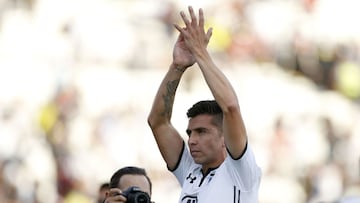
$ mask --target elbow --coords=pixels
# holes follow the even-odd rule
[[[155,128],[156,124],[157,123],[155,118],[153,118],[155,117],[150,114],[147,119],[147,122],[151,129],[152,127],[152,129]]]
[[[222,109],[222,110],[224,114],[229,114],[236,113],[240,112],[240,107],[238,103],[236,102],[228,102],[230,103],[226,103]]]
[[[156,115],[150,114],[147,119],[147,122],[149,126],[151,129],[155,129],[160,126],[166,123],[166,119],[163,119],[163,118]]]

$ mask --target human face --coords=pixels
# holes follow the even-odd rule
[[[224,161],[226,154],[225,148],[224,139],[219,130],[217,126],[212,123],[213,116],[205,114],[206,115],[199,115],[189,120],[187,132],[189,137],[188,142],[191,154],[195,162],[202,165],[204,170],[205,169],[217,167]]]
[[[127,175],[123,175],[120,179],[118,187],[121,191],[124,191],[130,187],[135,186],[139,187],[143,192],[145,192],[150,195],[150,187],[149,183],[147,179],[144,175],[140,175],[126,174]]]

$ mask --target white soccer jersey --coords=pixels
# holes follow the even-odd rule
[[[201,169],[201,165],[194,163],[194,162],[187,148],[185,146],[179,164],[176,169],[172,172],[176,177],[182,187],[181,197],[180,195],[179,203],[258,203],[258,193],[261,175],[261,170],[257,165],[252,151],[249,145],[246,150],[242,157],[237,160],[232,159],[230,155],[228,155],[224,162],[217,168],[210,171],[204,178]]]

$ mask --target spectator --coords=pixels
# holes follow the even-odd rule
[[[152,183],[150,179],[145,170],[145,169],[133,166],[130,166],[119,169],[112,175],[110,182],[110,189],[107,193],[105,203],[109,203],[126,202],[128,201],[126,195],[123,193],[131,188],[136,187],[137,191],[149,201],[144,201],[144,203],[149,202],[151,197],[152,189]]]

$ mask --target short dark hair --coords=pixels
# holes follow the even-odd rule
[[[220,127],[222,126],[223,114],[222,110],[218,104],[215,100],[205,100],[195,103],[187,112],[187,117],[189,118],[193,118],[199,115],[206,114],[215,116],[214,117],[213,122],[215,123],[214,124]]]
[[[145,176],[149,184],[150,188],[150,194],[152,190],[152,185],[151,181],[146,172],[145,169],[139,167],[133,166],[128,166],[119,169],[113,174],[110,180],[110,188],[117,188],[119,184],[121,177],[125,175],[141,175]]]

